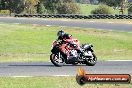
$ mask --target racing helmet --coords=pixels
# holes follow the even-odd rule
[[[62,38],[65,33],[63,30],[59,30],[61,31],[58,31],[57,36]]]

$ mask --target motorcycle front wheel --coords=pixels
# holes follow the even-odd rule
[[[64,63],[61,56],[59,59],[59,56],[56,54],[51,54],[50,57],[51,62],[55,65],[55,66],[60,67],[63,65],[64,65]]]
[[[86,58],[85,63],[86,65],[90,66],[94,66],[97,62],[97,58],[95,54],[93,53],[92,52],[92,57]]]

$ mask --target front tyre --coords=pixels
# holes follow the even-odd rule
[[[63,61],[62,58],[58,58],[60,57],[56,54],[51,54],[50,57],[51,62],[55,65],[55,66],[60,67],[63,65]]]
[[[74,66],[78,65],[78,62],[76,62],[71,64]]]
[[[85,64],[89,66],[93,66],[97,63],[97,59],[96,55],[92,52],[92,56],[88,58],[86,58]]]

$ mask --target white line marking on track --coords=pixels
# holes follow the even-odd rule
[[[9,77],[16,78],[26,78],[37,77],[37,76],[9,76]],[[70,77],[72,75],[51,75],[52,78],[52,76],[55,77]],[[42,76],[38,76],[39,77],[40,77]],[[51,76],[46,76],[49,77]]]
[[[49,27],[53,25],[45,25]]]
[[[61,77],[67,77],[71,75],[54,75],[52,76]]]
[[[109,23],[115,23],[113,22],[108,22]],[[107,22],[106,22],[106,23],[107,23]]]
[[[88,21],[91,22],[96,22],[94,21]]]

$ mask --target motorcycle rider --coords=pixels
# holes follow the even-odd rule
[[[57,36],[58,36],[57,41],[59,40],[66,41],[66,39],[71,39],[72,41],[72,35],[68,34],[66,34],[63,30],[59,30],[61,31],[58,31]]]
[[[57,41],[62,40],[60,41],[65,42],[60,46],[62,47],[60,47],[62,52],[65,52],[65,47],[66,47],[68,43],[76,47],[74,48],[79,52],[81,52],[80,46],[76,45],[73,41],[72,35],[68,34],[66,34],[63,30],[59,30],[61,31],[58,31],[57,36],[58,36]],[[67,54],[67,59],[69,56],[69,51]],[[66,45],[66,43],[67,43],[67,44]]]

